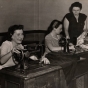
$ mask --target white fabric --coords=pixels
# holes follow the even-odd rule
[[[82,44],[79,46],[83,49],[85,49],[85,51],[88,50],[88,44],[86,45]]]
[[[37,60],[39,59],[35,56],[33,55],[29,57],[31,59],[35,61],[36,60]]]
[[[87,32],[83,32],[77,39],[77,45],[75,46],[79,46],[86,51],[87,49],[88,51],[88,44],[85,45],[84,42],[84,40],[87,34]]]
[[[84,43],[84,39],[87,33],[85,32],[83,32],[77,39],[77,46],[78,46]]]
[[[40,62],[40,63],[44,62],[44,64],[50,64],[50,61],[44,56],[42,56]]]

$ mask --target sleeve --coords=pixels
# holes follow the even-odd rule
[[[85,21],[87,17],[84,13],[84,21]]]
[[[1,56],[2,56],[8,53],[9,48],[10,48],[8,43],[4,42],[3,42],[1,46]]]
[[[65,15],[65,19],[66,17],[69,22],[71,16],[70,13],[68,13]]]
[[[45,40],[46,45],[51,44],[52,44],[52,39],[50,37],[46,37]]]

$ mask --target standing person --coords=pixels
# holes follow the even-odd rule
[[[73,43],[74,42],[74,38],[78,38],[83,32],[84,31],[86,31],[87,27],[87,16],[85,14],[81,13],[82,8],[82,4],[78,2],[74,2],[73,4],[72,2],[70,9],[70,13],[67,13],[64,18],[63,22],[64,30],[66,37],[66,39],[71,39],[69,40]]]

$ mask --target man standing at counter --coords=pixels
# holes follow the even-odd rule
[[[69,10],[70,10],[70,13],[67,13],[64,18],[63,22],[64,30],[66,38],[66,39],[70,39],[71,43],[75,42],[74,41],[74,38],[78,38],[83,32],[84,31],[86,31],[87,27],[87,16],[85,14],[81,13],[80,13],[82,9],[82,4],[78,2],[74,2],[71,6]]]

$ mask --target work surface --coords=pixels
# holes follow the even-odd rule
[[[24,70],[18,69],[14,67],[6,68],[1,70],[0,73],[0,83],[1,87],[0,88],[59,88],[59,78],[60,72],[59,72],[61,68],[60,66],[52,65],[44,65],[37,64],[30,66],[28,69]]]
[[[28,77],[29,78],[35,76],[41,75],[50,71],[53,71],[57,69],[62,69],[69,70],[66,68],[73,66],[71,65],[75,65],[73,69],[75,70],[75,76],[80,75],[84,73],[88,70],[88,52],[84,52],[76,54],[64,54],[60,52],[56,53],[51,53],[47,55],[49,56],[47,56],[49,59],[51,63],[50,65],[46,65],[37,63],[33,63],[32,65],[32,63],[30,64],[28,69],[26,70],[22,70],[18,68],[14,67],[12,67],[6,68],[1,70],[1,72],[5,72],[4,73],[13,75],[23,77]],[[79,59],[80,57],[87,58],[85,60],[81,61]],[[70,69],[72,69],[71,67]]]
[[[60,70],[64,70],[63,71],[65,75],[65,78],[68,84],[69,84],[70,81],[75,78],[81,76],[86,73],[88,72],[88,52],[83,52],[81,53],[75,54],[71,54],[55,53],[52,54],[51,52],[48,56],[48,57],[51,62],[51,64],[50,65],[46,65],[37,63],[33,64],[32,65],[31,63],[29,68],[25,70],[17,69],[16,67],[12,67],[6,68],[1,70],[0,72],[1,76],[0,74],[2,80],[0,80],[1,82],[2,87],[0,88],[12,88],[12,86],[10,86],[10,85],[14,85],[11,83],[17,83],[21,86],[19,87],[13,87],[15,88],[59,88],[60,83],[60,79],[63,79],[61,78],[60,77]],[[78,58],[79,58],[82,57],[86,58],[85,60],[81,61],[80,62]],[[3,86],[2,83],[2,82],[7,84],[4,84],[7,86]],[[11,82],[9,86],[8,82],[9,79],[9,83],[11,80]],[[5,80],[4,82],[2,81]],[[28,87],[31,86],[33,87]],[[20,85],[21,84],[23,85]]]
[[[36,64],[29,67],[29,68],[25,70],[19,69],[14,66],[15,67],[10,67],[2,69],[1,72],[1,73],[17,76],[15,77],[20,77],[26,79],[35,77],[41,75],[51,72],[57,70],[61,69],[61,67],[56,65],[44,65]]]

